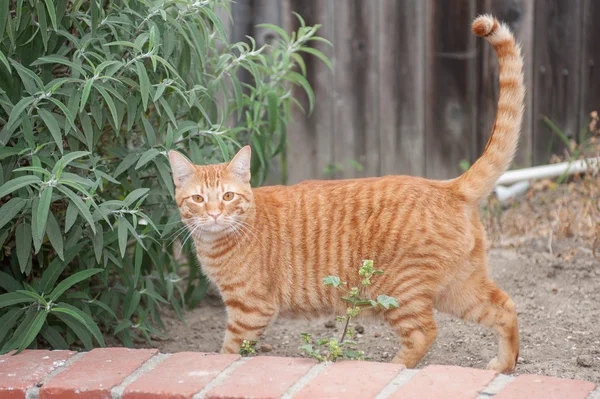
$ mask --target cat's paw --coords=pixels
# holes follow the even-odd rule
[[[515,369],[516,365],[515,363],[509,364],[508,363],[510,362],[500,362],[497,357],[495,357],[488,363],[487,368],[488,370],[492,370],[505,374],[512,373]]]

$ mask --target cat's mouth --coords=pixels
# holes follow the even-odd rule
[[[202,225],[201,229],[205,231],[216,232],[218,232],[223,231],[229,227],[227,224],[220,220],[214,221],[210,221]]]

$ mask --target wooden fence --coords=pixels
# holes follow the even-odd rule
[[[311,178],[324,178],[328,169],[337,178],[403,174],[419,175],[435,178],[450,178],[459,174],[461,160],[474,161],[482,151],[493,125],[498,91],[496,56],[489,44],[471,34],[470,23],[478,13],[490,12],[511,26],[522,44],[525,60],[525,76],[527,88],[526,111],[522,137],[515,165],[519,167],[547,162],[550,154],[564,151],[562,144],[543,120],[546,115],[570,137],[576,138],[585,125],[590,111],[600,108],[600,0],[238,0],[232,9],[234,25],[229,27],[232,40],[243,40],[246,33],[264,43],[270,33],[254,26],[261,22],[277,23],[289,30],[297,28],[297,22],[291,11],[297,11],[310,24],[323,24],[320,34],[333,42],[334,48],[320,43],[317,47],[331,58],[334,65],[334,73],[315,57],[305,56],[311,83],[316,93],[316,108],[310,118],[296,112],[295,122],[289,129],[289,183]]]

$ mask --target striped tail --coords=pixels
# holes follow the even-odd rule
[[[473,33],[486,39],[494,48],[498,58],[499,68],[500,91],[496,119],[492,132],[482,156],[465,173],[455,180],[458,190],[469,199],[474,202],[484,198],[492,192],[498,179],[508,168],[513,160],[518,145],[524,107],[523,61],[520,48],[508,27],[489,15],[483,15],[475,19],[472,26]]]

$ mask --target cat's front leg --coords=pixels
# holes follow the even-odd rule
[[[227,326],[223,343],[221,350],[221,354],[235,354],[239,353],[243,340],[258,340],[264,331],[264,330],[274,317],[275,313],[274,309],[266,303],[254,303],[250,300],[226,299],[225,303],[227,311]]]

